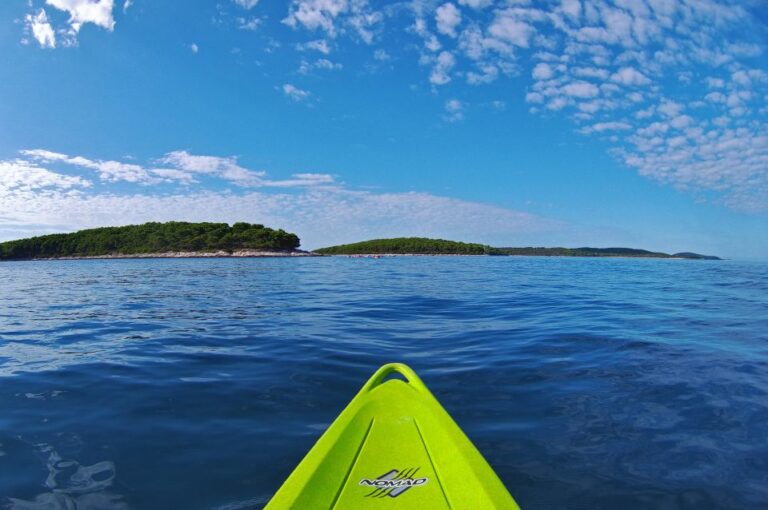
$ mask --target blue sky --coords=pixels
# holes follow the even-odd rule
[[[95,226],[169,220],[256,221],[298,233],[306,248],[376,237],[423,235],[509,246],[630,246],[671,252],[689,250],[740,258],[768,259],[768,16],[759,1],[721,2],[712,0],[514,1],[469,0],[386,3],[361,0],[229,0],[209,1],[10,0],[0,3],[0,240]]]

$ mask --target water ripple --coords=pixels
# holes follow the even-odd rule
[[[371,259],[336,258],[276,260],[110,260],[0,263],[0,495],[0,506],[16,509],[150,508],[259,509],[378,364],[399,359],[412,365],[488,459],[524,509],[758,509],[768,500],[768,264],[663,260],[460,257]]]

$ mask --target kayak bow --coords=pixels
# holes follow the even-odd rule
[[[266,506],[265,510],[365,510],[369,509],[466,510],[514,510],[519,508],[493,470],[414,372],[404,364],[394,363],[382,366],[368,381],[321,437]],[[400,374],[406,380],[386,378],[393,374]]]

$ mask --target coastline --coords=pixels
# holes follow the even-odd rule
[[[332,257],[363,258],[405,257],[497,257],[501,258],[508,257],[524,257],[547,258],[579,258],[602,259],[614,258],[625,259],[649,259],[672,260],[707,260],[690,257],[681,257],[669,256],[665,257],[657,256],[606,255],[545,255],[523,254],[509,254],[497,255],[481,254],[421,253],[403,253],[375,254],[377,253],[365,254],[317,254],[321,256]]]
[[[302,250],[282,251],[250,250],[238,250],[231,252],[221,250],[213,252],[163,252],[147,253],[125,254],[118,253],[103,255],[77,256],[52,257],[25,259],[12,259],[16,261],[40,261],[63,260],[89,260],[112,259],[151,259],[174,258],[264,258],[297,257],[321,257],[322,255]]]
[[[499,255],[479,254],[425,253],[371,253],[349,254],[324,254],[303,250],[281,251],[253,250],[238,250],[231,252],[220,250],[213,252],[162,252],[127,254],[116,253],[101,255],[49,257],[44,257],[24,259],[12,259],[0,260],[0,262],[21,261],[89,260],[132,259],[200,258],[280,258],[303,257],[335,257],[375,259],[401,257],[525,257],[548,258],[579,258],[602,259],[653,259],[676,260],[700,260],[695,258],[669,256],[665,257],[652,256],[606,255],[595,256],[585,255],[554,255],[510,254]]]

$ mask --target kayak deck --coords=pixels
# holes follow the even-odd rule
[[[519,509],[489,465],[412,370],[403,364],[388,364],[378,370],[323,435],[286,481],[267,506],[266,510],[300,509],[313,510],[361,510],[385,508],[429,510],[452,509],[457,510]],[[406,380],[386,378],[394,373],[401,374]]]

